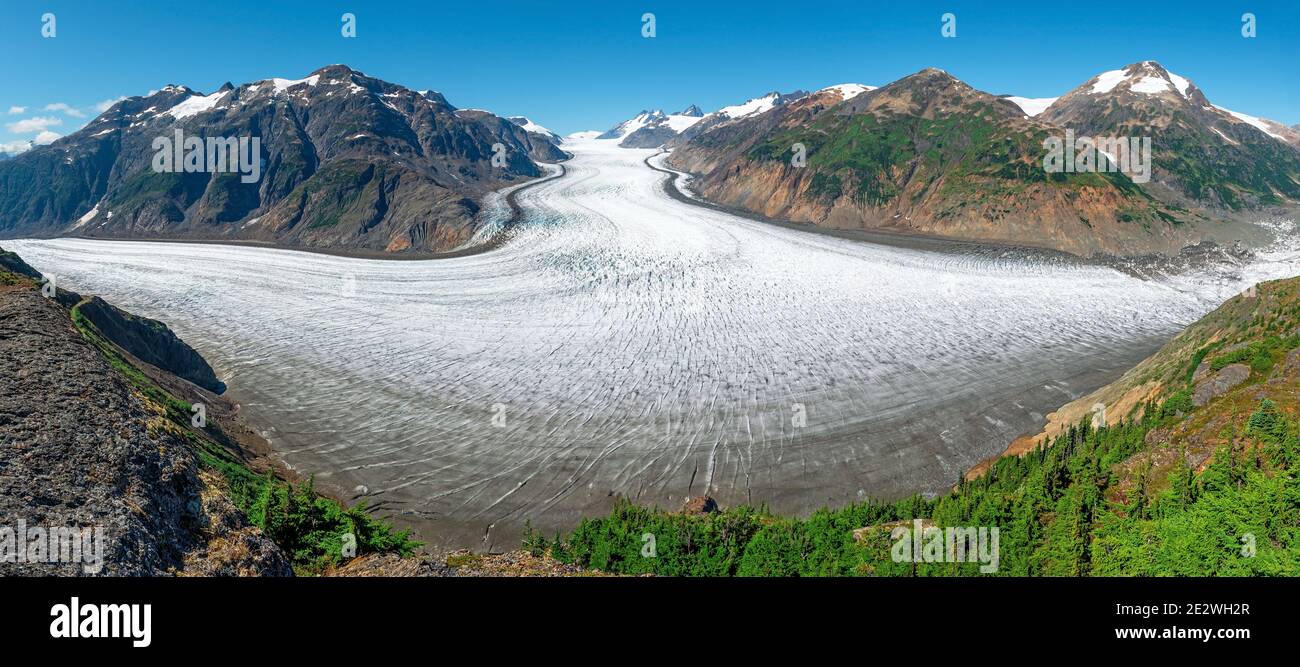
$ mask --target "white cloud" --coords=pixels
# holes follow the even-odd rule
[[[8,114],[13,115],[25,113],[27,108],[23,106],[11,106],[8,111]]]
[[[18,140],[5,143],[0,143],[0,153],[6,153],[15,154],[23,152],[27,150],[31,147],[31,143],[26,140]]]
[[[106,111],[119,101],[126,99],[125,95],[119,97],[105,100],[100,102],[95,105],[96,110],[101,113]]]
[[[11,132],[17,134],[23,134],[43,131],[52,126],[61,125],[63,121],[55,117],[33,117],[20,120],[16,122],[6,124],[7,129]]]
[[[51,143],[60,138],[61,135],[47,130],[39,133],[34,140],[36,145],[46,145]]]
[[[86,114],[61,102],[56,102],[53,104],[49,104],[45,105],[45,111],[61,111],[75,118],[85,118]]]

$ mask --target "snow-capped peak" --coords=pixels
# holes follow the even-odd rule
[[[760,97],[751,99],[741,104],[724,107],[713,113],[729,119],[735,119],[763,113],[773,108],[781,96],[776,91]]]
[[[1154,61],[1145,61],[1127,66],[1122,69],[1103,72],[1093,79],[1093,85],[1086,91],[1091,94],[1106,94],[1121,86],[1133,93],[1152,95],[1170,91],[1176,92],[1185,99],[1189,99],[1192,85],[1188,79],[1170,72]]]
[[[877,89],[876,87],[855,83],[844,83],[826,87],[818,91],[819,93],[824,92],[835,92],[839,94],[842,100],[846,101],[862,93]]]
[[[559,135],[523,116],[513,116],[506,119],[529,132],[541,134],[552,137],[556,139],[560,139]]]
[[[660,110],[646,111],[644,110],[634,117],[617,125],[598,137],[602,139],[623,139],[628,135],[657,120],[665,117],[665,114]]]

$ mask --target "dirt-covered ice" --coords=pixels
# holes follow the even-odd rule
[[[1101,266],[1037,261],[1012,253],[941,253],[875,245],[772,226],[677,202],[663,195],[660,174],[641,163],[651,153],[588,140],[565,146],[576,154],[564,177],[523,191],[518,199],[527,216],[503,246],[483,254],[429,261],[358,260],[290,251],[209,245],[71,240],[5,242],[33,265],[57,276],[61,286],[97,294],[140,314],[163,319],[206,355],[250,413],[288,463],[344,495],[363,485],[376,505],[436,544],[513,547],[526,520],[548,532],[607,509],[617,494],[674,508],[686,497],[708,492],[723,504],[765,503],[778,512],[798,512],[868,497],[942,491],[975,463],[1041,424],[1044,413],[1116,376],[1180,328],[1255,281],[1298,273],[1292,257],[1208,275],[1146,282]]]

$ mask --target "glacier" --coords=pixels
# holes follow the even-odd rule
[[[617,148],[616,142],[575,138],[565,174],[517,193],[524,216],[502,244],[480,254],[421,261],[359,259],[247,246],[72,239],[5,241],[6,245],[68,289],[97,294],[135,313],[163,320],[208,358],[246,414],[287,464],[344,498],[363,488],[370,505],[437,546],[513,549],[526,522],[548,535],[608,509],[616,496],[675,509],[690,496],[710,494],[723,504],[764,504],[777,512],[804,513],[824,505],[945,491],[971,466],[1041,425],[1047,412],[1113,379],[1186,325],[1257,281],[1298,274],[1295,249],[1277,248],[1247,265],[1146,280],[1103,265],[985,247],[970,251],[868,243],[776,226],[676,201],[663,192],[664,175],[643,164],[655,151]],[[505,216],[504,197],[495,197],[486,215]]]

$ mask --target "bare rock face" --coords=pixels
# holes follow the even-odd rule
[[[25,576],[84,575],[150,576],[187,573],[216,574],[291,575],[290,565],[278,547],[234,511],[215,478],[202,476],[198,460],[178,427],[166,417],[165,408],[135,390],[74,327],[65,308],[26,285],[0,285],[0,574]],[[39,536],[48,543],[48,531],[67,528],[99,530],[99,539],[90,538],[80,560],[52,558],[50,551],[31,544]],[[25,547],[32,558],[14,558],[15,547]],[[95,563],[96,543],[103,558]]]
[[[222,394],[226,388],[204,358],[175,335],[165,323],[132,314],[109,304],[98,297],[92,297],[82,304],[80,310],[94,325],[105,336],[140,360],[170,372],[216,394]]]
[[[1250,367],[1244,364],[1230,364],[1211,377],[1205,378],[1196,384],[1193,392],[1192,401],[1195,406],[1204,406],[1214,398],[1220,396],[1250,377]]]
[[[22,276],[36,280],[42,279],[42,275],[18,256],[16,253],[6,251],[0,248],[0,270],[7,271]]]
[[[1271,371],[1267,380],[1267,384],[1271,385],[1286,384],[1294,384],[1300,374],[1300,348],[1296,348],[1289,351],[1280,362],[1275,365]]]

